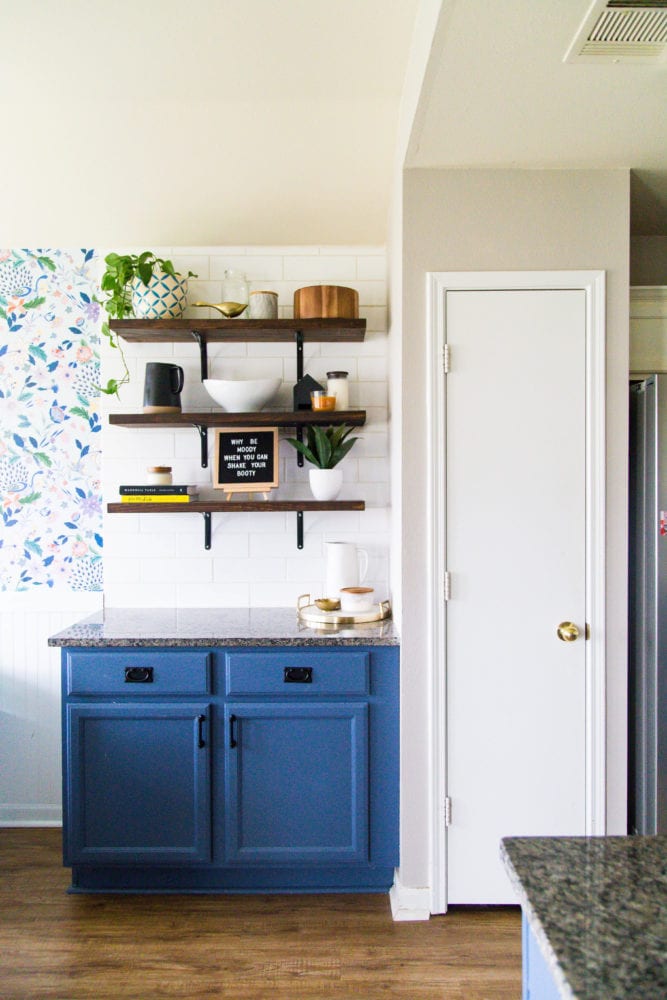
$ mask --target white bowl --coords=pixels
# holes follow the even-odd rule
[[[234,379],[207,379],[203,381],[204,386],[213,400],[227,412],[248,412],[262,409],[275,395],[281,384],[281,378],[265,378],[252,380]]]

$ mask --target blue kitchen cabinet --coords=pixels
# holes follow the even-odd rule
[[[368,768],[367,727],[368,708],[367,704],[294,704],[230,703],[225,709],[228,735],[225,774],[225,821],[227,860],[236,863],[279,862],[325,863],[368,861]]]
[[[285,892],[388,891],[398,862],[398,648],[321,645],[312,646],[103,648],[63,648],[63,714],[64,864],[72,866],[72,891],[203,892]]]
[[[63,655],[63,746],[64,856],[67,865],[119,864],[190,864],[211,860],[210,734],[213,710],[208,696],[210,685],[210,656],[207,652],[156,650],[66,650]]]
[[[211,709],[209,703],[149,704],[132,701],[123,705],[99,703],[67,705],[66,726],[68,734],[65,859],[68,864],[117,863],[190,863],[208,861],[211,855],[209,749],[206,733],[210,725]]]

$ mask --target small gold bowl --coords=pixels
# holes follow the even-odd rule
[[[340,609],[340,600],[338,599],[321,598],[315,600],[315,604],[321,611],[334,611]]]

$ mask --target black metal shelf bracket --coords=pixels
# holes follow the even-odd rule
[[[194,330],[191,333],[194,339],[199,344],[200,358],[200,372],[201,380],[203,381],[208,378],[207,342],[205,336]]]
[[[208,468],[208,435],[206,426],[199,424],[194,424],[200,436],[200,452],[201,468]]]
[[[303,368],[303,349],[304,339],[302,331],[295,331],[296,355],[297,383],[302,378],[304,373]]]
[[[303,443],[303,429],[301,426],[297,426],[296,431],[296,440]],[[298,467],[304,467],[304,456],[299,450],[297,453],[297,463]]]
[[[304,525],[303,516],[304,512],[300,510],[296,512],[297,518],[297,548],[302,551],[304,544]]]
[[[296,353],[296,361],[297,383],[303,378],[304,370],[304,361],[303,348],[304,340],[302,331],[295,331]],[[296,440],[303,443],[303,429],[300,425],[296,427]],[[297,453],[297,467],[304,467],[304,456],[299,450]]]
[[[201,513],[204,519],[204,526],[205,530],[204,535],[204,541],[206,551],[211,549],[211,511],[206,511]]]

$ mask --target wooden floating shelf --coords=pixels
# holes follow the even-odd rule
[[[310,501],[306,500],[288,501],[220,501],[212,500],[210,501],[191,501],[187,503],[152,503],[148,502],[136,503],[109,502],[106,509],[110,513],[209,513],[222,512],[226,513],[247,512],[295,512],[318,511],[365,511],[365,502],[360,500],[344,501]]]
[[[110,319],[110,328],[126,341],[160,343],[191,342],[194,334],[202,336],[208,343],[219,342],[294,342],[297,333],[306,341],[336,341],[359,342],[364,340],[366,328],[366,319],[254,319],[219,320],[191,317],[179,319],[149,320],[128,319],[124,320]]]
[[[175,513],[179,514],[198,513],[203,514],[205,529],[204,543],[207,550],[211,549],[211,513],[272,512],[295,512],[297,516],[297,549],[303,549],[303,518],[304,512],[329,511],[365,511],[365,502],[360,500],[346,501],[312,501],[305,500],[287,501],[213,501],[191,501],[187,503],[133,503],[111,502],[106,505],[108,513],[128,514],[132,513],[147,514],[158,514]]]
[[[194,412],[109,414],[109,424],[128,428],[164,426],[177,427],[190,427],[261,426],[295,427],[311,425],[332,425],[345,423],[354,426],[362,426],[366,421],[366,410],[325,411],[301,410],[297,411],[257,411],[242,413],[232,413],[224,411],[206,412]]]

